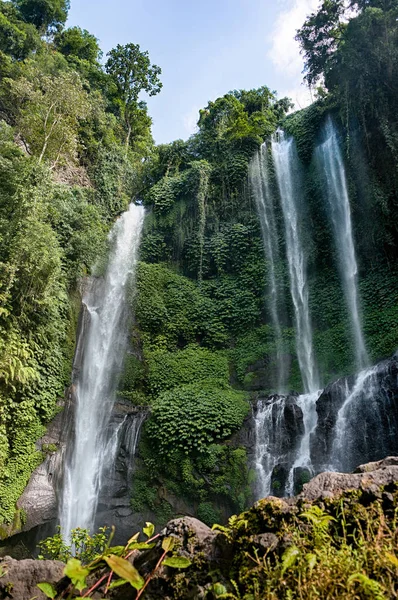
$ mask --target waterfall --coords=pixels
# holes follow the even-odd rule
[[[94,522],[104,465],[109,465],[113,460],[118,438],[118,431],[109,431],[109,424],[121,368],[127,347],[128,323],[128,313],[126,305],[126,294],[128,282],[134,275],[144,217],[144,207],[131,204],[128,211],[119,218],[110,233],[109,240],[111,248],[108,266],[104,280],[96,280],[82,299],[90,316],[90,320],[83,348],[83,365],[76,386],[75,428],[73,444],[69,456],[65,459],[63,492],[60,515],[61,529],[64,539],[68,542],[71,529],[78,527],[92,529]]]
[[[296,459],[289,472],[287,487],[286,491],[288,495],[293,495],[295,491],[295,485],[296,473],[300,470],[304,470],[312,476],[314,472],[311,459],[310,448],[310,444],[311,436],[315,431],[317,424],[316,402],[321,392],[314,392],[312,393],[300,395],[297,399],[297,404],[302,411],[304,424],[304,433],[302,437]]]
[[[336,247],[339,259],[341,276],[353,334],[357,367],[361,370],[369,363],[362,330],[359,306],[359,299],[357,277],[358,271],[353,237],[350,206],[343,160],[339,147],[337,135],[332,119],[328,116],[324,128],[325,141],[316,148],[316,158],[326,181],[326,191],[334,233]]]
[[[373,460],[378,460],[396,451],[397,427],[396,412],[394,408],[394,399],[392,393],[384,387],[383,382],[389,375],[383,372],[383,363],[361,371],[357,376],[354,385],[350,388],[346,380],[343,392],[344,401],[338,413],[334,430],[334,437],[330,455],[330,470],[350,472],[360,464]]]
[[[256,494],[259,499],[271,493],[281,495],[287,492],[288,477],[296,458],[300,443],[305,433],[305,424],[303,420],[303,413],[299,405],[298,396],[283,396],[275,395],[258,401],[254,417],[256,438],[255,453],[255,465],[257,476]]]
[[[269,311],[274,331],[276,348],[276,390],[280,395],[286,391],[286,365],[281,323],[280,312],[283,301],[277,279],[276,271],[279,255],[277,232],[272,197],[270,190],[267,164],[268,156],[267,144],[263,144],[260,149],[254,156],[249,166],[249,180],[259,216],[265,256],[267,262],[268,292],[267,298]]]
[[[285,226],[285,238],[290,280],[290,289],[294,307],[296,330],[296,340],[297,354],[305,393],[315,392],[319,387],[318,377],[313,348],[312,331],[309,309],[309,297],[305,256],[302,241],[299,210],[300,190],[300,184],[299,161],[293,137],[288,137],[281,131],[272,139],[272,151]]]

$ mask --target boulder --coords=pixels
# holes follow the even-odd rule
[[[19,561],[7,556],[0,560],[0,598],[6,598],[10,600],[27,600],[31,599],[44,600],[48,597],[37,588],[37,583],[46,582],[55,585],[62,577],[65,564],[59,561],[45,560],[41,561],[29,559]]]

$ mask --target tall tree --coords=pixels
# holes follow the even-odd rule
[[[58,30],[65,24],[67,17],[70,4],[69,0],[12,0],[13,4],[17,7],[24,21],[35,25],[41,33],[45,33],[50,30]]]
[[[145,91],[151,96],[155,95],[161,91],[162,84],[159,78],[162,70],[156,65],[151,65],[148,53],[147,51],[141,51],[139,45],[130,43],[124,46],[119,45],[108,53],[108,59],[105,66],[107,73],[111,75],[116,85],[122,108],[122,114],[127,128],[126,145],[127,149],[129,145],[132,129],[132,120],[137,109],[138,99],[141,92]]]
[[[97,38],[86,30],[79,27],[73,27],[57,33],[54,37],[54,43],[58,51],[62,53],[65,56],[71,56],[94,63],[99,59],[102,54],[99,47]]]

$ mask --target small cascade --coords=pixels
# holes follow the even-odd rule
[[[334,433],[334,437],[330,459],[331,470],[349,472],[362,463],[383,458],[396,449],[398,431],[396,413],[388,391],[384,389],[380,379],[381,374],[379,366],[363,370],[359,373],[352,388],[346,383],[345,400],[338,413]]]
[[[298,484],[304,483],[308,478],[314,474],[314,471],[311,459],[310,446],[311,435],[315,432],[317,424],[316,402],[321,392],[312,392],[314,393],[300,395],[297,399],[297,404],[302,411],[304,424],[304,435],[302,436],[300,445],[296,459],[289,473],[288,483],[286,491],[287,495],[293,495]]]
[[[300,441],[305,432],[302,411],[298,405],[296,396],[282,396],[274,395],[258,401],[255,414],[255,431],[256,435],[255,456],[255,464],[257,475],[257,485],[256,494],[259,499],[271,494],[276,495],[285,495],[288,474],[295,460],[297,450],[300,445]]]
[[[82,368],[78,375],[75,393],[76,397],[74,439],[64,463],[64,478],[60,513],[61,529],[64,539],[68,541],[71,529],[78,527],[92,529],[96,512],[104,467],[113,463],[118,443],[118,431],[109,425],[121,368],[127,347],[128,317],[126,297],[128,281],[134,276],[144,218],[144,207],[131,204],[128,211],[119,218],[109,236],[111,248],[107,271],[104,280],[95,280],[83,299],[90,317],[82,349]]]
[[[315,392],[319,387],[319,382],[313,347],[312,330],[309,308],[309,296],[305,257],[301,231],[299,208],[299,203],[301,191],[299,159],[293,138],[287,136],[281,131],[272,139],[272,151],[285,226],[285,238],[290,280],[290,289],[294,307],[296,330],[296,338],[297,354],[305,393]]]
[[[354,339],[356,362],[358,369],[363,369],[369,363],[365,345],[360,315],[359,302],[358,283],[357,278],[358,270],[353,237],[350,206],[344,165],[338,142],[337,132],[330,116],[328,116],[324,128],[325,141],[316,148],[316,156],[320,170],[326,181],[326,191],[334,233],[336,247],[339,259],[341,277]]]
[[[279,395],[286,391],[287,376],[285,352],[282,335],[282,329],[280,311],[284,303],[278,282],[276,269],[279,259],[279,252],[277,231],[272,197],[269,184],[268,165],[268,148],[264,143],[254,156],[249,166],[249,179],[260,221],[265,256],[267,263],[268,289],[267,299],[269,312],[275,335],[276,353],[276,390]]]

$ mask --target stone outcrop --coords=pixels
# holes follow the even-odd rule
[[[58,561],[45,560],[41,561],[29,559],[19,561],[7,556],[0,561],[0,598],[12,600],[29,600],[34,598],[38,600],[44,600],[48,597],[38,589],[37,584],[43,582],[47,582],[53,585],[62,578],[63,570],[65,566],[62,562]]]
[[[374,510],[378,516],[381,508],[384,512],[383,522],[393,522],[394,512],[398,498],[398,457],[388,457],[380,461],[359,466],[354,474],[322,473],[304,486],[302,493],[293,498],[283,499],[269,497],[259,501],[248,511],[244,513],[232,523],[226,533],[213,530],[194,518],[186,517],[170,521],[157,538],[153,549],[133,552],[130,560],[145,579],[152,574],[163,552],[162,543],[165,537],[175,538],[175,546],[179,555],[189,559],[192,565],[184,572],[161,565],[149,582],[145,596],[148,600],[159,598],[165,600],[212,597],[211,592],[214,581],[210,574],[215,573],[219,582],[228,587],[232,578],[240,584],[239,575],[242,561],[247,561],[247,553],[261,558],[265,553],[271,562],[282,555],[295,542],[292,534],[299,526],[302,532],[312,535],[303,511],[315,504],[323,511],[330,511],[334,522],[339,513],[340,499],[344,495],[346,523],[355,525],[360,504],[362,519],[365,512]],[[21,600],[36,597],[41,600],[44,596],[34,587],[43,580],[52,583],[60,593],[71,583],[63,575],[63,564],[55,561],[14,560],[6,557],[0,564],[6,575],[0,578],[0,599]],[[105,595],[103,586],[98,588],[96,598],[110,598],[121,600],[135,597],[131,586],[122,586]],[[247,566],[255,569],[255,564],[248,561]],[[98,581],[99,575],[92,581]]]
[[[336,497],[349,490],[359,490],[373,494],[377,496],[381,489],[395,482],[398,482],[398,457],[389,457],[380,461],[359,466],[356,473],[351,474],[331,472],[324,472],[316,476],[308,483],[303,486],[303,491],[299,494],[298,498],[304,498],[311,501],[328,498]]]

